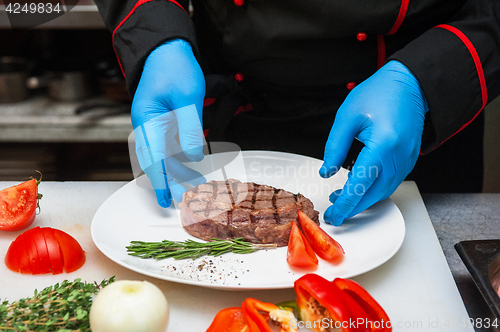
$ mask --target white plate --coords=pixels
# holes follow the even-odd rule
[[[179,260],[167,259],[159,261],[134,257],[127,254],[126,247],[133,240],[151,241],[196,239],[185,232],[180,223],[178,204],[164,210],[157,205],[154,192],[140,183],[148,183],[145,175],[125,185],[105,201],[95,214],[91,228],[92,238],[97,247],[111,260],[129,269],[148,276],[181,283],[221,289],[267,289],[292,288],[295,280],[306,273],[314,272],[328,279],[339,277],[349,278],[371,270],[386,262],[399,250],[405,235],[404,220],[398,208],[390,199],[377,203],[371,208],[337,227],[323,223],[322,215],[329,205],[328,198],[331,192],[342,187],[347,177],[347,171],[343,169],[330,179],[322,179],[317,172],[323,161],[293,154],[263,151],[246,151],[238,153],[222,153],[206,156],[203,162],[191,165],[203,173],[207,180],[230,178],[270,185],[296,193],[300,192],[310,199],[320,213],[321,226],[342,245],[346,254],[342,263],[335,265],[321,260],[316,271],[292,270],[286,262],[286,247],[242,255],[228,254],[217,257],[202,257],[195,260]],[[213,171],[211,167],[218,163],[219,170]]]

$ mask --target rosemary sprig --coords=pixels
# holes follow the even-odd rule
[[[92,295],[95,294],[103,287],[114,281],[114,276],[108,280],[103,280],[100,284],[81,282],[80,278],[70,282],[66,280],[62,282],[46,288],[39,292],[36,289],[33,297],[23,299],[10,303],[7,300],[0,304],[0,331],[8,331],[47,332],[51,331],[68,332],[90,332],[89,313],[92,301]]]
[[[154,258],[158,260],[172,257],[177,260],[190,258],[195,259],[202,256],[219,256],[231,252],[239,254],[246,254],[254,252],[258,250],[265,249],[276,248],[277,244],[255,244],[245,241],[241,237],[229,240],[213,239],[208,242],[198,242],[189,239],[185,241],[173,241],[165,240],[157,242],[131,241],[131,245],[126,247],[129,255],[134,256],[138,256],[142,258]]]

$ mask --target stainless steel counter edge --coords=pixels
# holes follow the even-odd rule
[[[132,131],[130,115],[124,112],[116,114],[113,109],[102,107],[80,115],[75,114],[75,110],[78,106],[88,103],[111,103],[105,98],[99,96],[76,102],[59,102],[42,95],[35,95],[24,101],[10,104],[0,104],[0,142],[127,142],[128,138]]]

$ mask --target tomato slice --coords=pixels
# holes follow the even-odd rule
[[[27,236],[23,232],[11,243],[7,252],[5,259],[5,263],[9,269],[15,272],[26,273],[32,273],[32,270],[30,260],[30,255],[31,245]]]
[[[19,259],[20,273],[24,273],[24,274],[28,273],[32,273],[31,261],[29,252],[30,250],[29,238],[23,233],[16,240],[17,242]]]
[[[21,184],[4,189],[0,191],[0,230],[5,231],[18,231],[29,227],[33,222],[35,218],[38,198],[37,187],[37,181],[34,178]]]
[[[341,245],[336,241],[319,226],[306,215],[306,214],[299,210],[298,213],[298,218],[300,226],[304,235],[316,254],[324,260],[339,262],[343,259],[344,251]]]
[[[34,235],[36,232],[36,228],[34,229],[29,229],[23,233],[24,237],[24,241],[22,245],[26,247],[27,252],[31,269],[30,273],[35,274],[42,274],[42,269],[35,241],[33,239]]]
[[[6,265],[11,271],[16,272],[20,272],[20,249],[17,240],[17,238],[9,247],[5,257],[4,261]],[[28,264],[29,267],[29,261],[27,260],[26,260]]]
[[[73,237],[66,233],[57,229],[53,229],[54,234],[56,238],[60,248],[64,270],[68,273],[72,272],[78,269],[85,263],[86,259],[85,253],[79,243]]]
[[[291,230],[290,235],[287,252],[287,263],[293,266],[309,268],[314,267],[318,265],[318,259],[311,246],[306,239],[299,229],[295,222],[292,222]]]
[[[52,228],[47,227],[41,228],[42,232],[43,232],[46,246],[52,271],[52,274],[59,274],[63,272],[63,263],[60,249],[58,241],[55,236]]]
[[[52,271],[48,250],[46,245],[44,233],[40,227],[33,228],[32,238],[32,242],[35,246],[38,254],[38,258],[41,270],[40,273],[48,273]]]

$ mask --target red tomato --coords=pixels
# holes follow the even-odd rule
[[[336,241],[304,213],[299,210],[298,213],[298,218],[300,226],[307,240],[310,244],[316,254],[323,259],[329,261],[340,261],[344,255],[344,251],[341,245]]]
[[[42,270],[40,258],[38,254],[37,243],[34,237],[36,232],[38,232],[39,228],[40,227],[29,229],[25,232],[25,239],[24,241],[28,255],[31,268],[31,274],[40,274],[50,272],[50,270],[46,271]]]
[[[11,264],[16,262],[20,273],[31,273],[32,269],[31,270],[30,258],[26,251],[29,246],[30,246],[28,242],[26,242],[26,237],[23,232],[23,234],[19,235],[15,242],[17,242],[15,245],[11,244],[11,247],[9,247],[6,257],[6,264],[8,259]],[[11,258],[11,256],[15,256]],[[10,269],[13,270],[15,269]]]
[[[33,232],[33,237],[31,242],[37,250],[38,260],[39,261],[41,270],[40,273],[47,273],[52,271],[50,257],[49,259],[49,254],[42,229],[38,228],[33,228],[38,231]]]
[[[72,237],[65,232],[47,227],[45,228],[36,227],[26,231],[17,237],[11,244],[7,252],[5,259],[6,265],[11,271],[29,274],[40,274],[52,272],[52,274],[58,274],[63,272],[63,267],[66,272],[72,272],[78,269],[84,264],[86,259],[85,254],[78,242]]]
[[[287,260],[288,264],[298,267],[314,267],[318,265],[318,260],[311,246],[306,239],[299,229],[295,222],[292,222],[291,230],[290,235],[288,246],[287,255]]]
[[[16,231],[24,229],[30,226],[34,221],[36,214],[38,196],[37,189],[37,181],[33,179],[16,186],[7,188],[0,191],[0,230],[5,231]]]
[[[64,269],[67,273],[75,271],[81,267],[85,263],[86,259],[85,253],[82,249],[80,245],[73,237],[66,233],[56,229],[52,229],[59,245],[63,263]]]
[[[19,255],[19,250],[16,248],[21,240],[21,238],[20,240],[21,235],[9,246],[5,259],[5,263],[7,267],[11,270],[15,272],[20,272],[21,270],[21,261],[20,263],[21,258]],[[28,262],[28,266],[29,266],[29,262],[26,256],[26,262]],[[17,241],[16,245],[13,244]]]
[[[53,274],[59,274],[63,272],[63,262],[60,249],[59,244],[54,234],[54,229],[47,227],[41,229],[44,234],[44,238],[47,248],[50,262]]]

